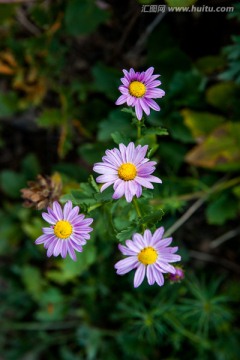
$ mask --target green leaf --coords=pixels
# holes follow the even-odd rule
[[[94,198],[99,202],[106,202],[114,200],[112,198],[112,196],[114,191],[113,190],[111,187],[108,187],[108,188],[101,193],[102,192],[99,192],[95,194],[94,193]]]
[[[116,101],[119,96],[121,95],[119,92],[118,88],[120,84],[120,81],[121,73],[117,70],[113,68],[108,67],[100,63],[93,67],[92,71],[94,79],[93,88],[97,91],[101,92],[108,98]]]
[[[195,139],[203,139],[225,120],[222,116],[209,113],[205,112],[198,112],[192,111],[188,109],[183,109],[181,113],[184,119],[184,124],[190,129],[192,134]]]
[[[136,115],[134,110],[131,109],[133,108],[122,108],[121,111],[129,114],[135,118],[136,118]]]
[[[147,154],[147,158],[151,159],[154,154],[155,154],[159,147],[159,146],[160,145],[156,144],[154,145],[148,150]]]
[[[144,216],[138,220],[140,225],[147,224],[150,228],[150,226],[154,225],[160,221],[161,221],[162,218],[164,214],[163,210],[157,210],[159,211],[154,211],[148,215]]]
[[[77,261],[73,261],[69,256],[64,260],[60,260],[57,264],[58,269],[54,270],[49,270],[46,275],[50,279],[60,284],[64,284],[70,281],[74,280],[90,267],[91,264],[93,264],[96,258],[96,248],[92,243],[88,242],[84,247],[81,253],[76,252]]]
[[[206,56],[197,60],[195,64],[199,71],[207,75],[210,75],[223,69],[226,65],[226,59],[222,56]]]
[[[128,145],[131,140],[128,137],[117,131],[115,131],[115,132],[111,134],[111,136],[114,142],[117,144],[123,143],[124,145]]]
[[[154,127],[150,128],[147,129],[145,127],[142,131],[143,134],[146,135],[154,135],[165,136],[169,134],[167,129],[159,127]]]
[[[171,103],[171,108],[173,105],[181,107],[186,106],[192,107],[197,106],[202,103],[202,93],[201,95],[202,76],[196,71],[189,71],[187,72],[179,72],[175,73],[169,87],[169,95]]]
[[[100,191],[98,186],[93,176],[94,175],[90,175],[89,180],[89,182],[92,187],[95,191],[99,193],[99,191]]]
[[[79,205],[82,211],[84,212],[88,212],[89,208],[95,205],[97,205],[94,196],[96,193],[95,189],[88,183],[81,183],[80,185],[80,189],[78,190],[73,190],[68,194],[65,195],[61,197],[61,201],[65,202],[65,201],[69,200],[73,202],[74,205]]]
[[[232,123],[228,122],[219,127],[212,132],[203,142],[192,149],[185,157],[186,161],[193,165],[221,171],[234,171],[240,169],[240,150],[239,146],[240,140],[240,123]]]
[[[60,109],[45,109],[39,117],[38,116],[37,122],[40,127],[47,127],[45,128],[52,127],[57,127],[63,124],[63,117],[61,112]]]
[[[103,154],[104,154],[105,148],[102,143],[84,143],[86,144],[82,144],[78,149],[78,152],[81,156],[87,163],[92,165],[93,164],[96,162],[100,161],[100,155]]]
[[[117,127],[119,132],[124,134],[128,134],[129,137],[134,137],[136,132],[136,131],[131,125],[131,123],[128,115],[120,110],[115,110],[111,112],[110,113],[107,119],[102,121],[101,122],[99,126],[98,139],[100,141],[107,141],[112,139],[111,134],[115,132]]]
[[[91,0],[69,0],[66,7],[65,16],[65,20],[66,30],[70,35],[75,36],[89,33],[95,30],[99,24],[105,21],[108,17],[108,13],[99,9],[96,5],[95,1]]]
[[[207,207],[206,212],[207,220],[209,224],[217,225],[221,225],[225,224],[228,220],[234,219],[237,216],[238,212],[238,203],[234,197],[229,195],[225,193],[223,193],[217,198],[209,203]]]
[[[228,112],[233,110],[238,104],[240,95],[240,86],[239,86],[232,82],[222,82],[212,86],[207,90],[206,95],[206,99],[209,104],[224,112]]]
[[[233,192],[236,197],[240,199],[240,185],[238,185],[233,188]]]
[[[121,242],[125,241],[129,239],[131,239],[133,234],[138,232],[139,230],[140,232],[140,227],[138,225],[134,224],[131,225],[116,235],[117,239]]]

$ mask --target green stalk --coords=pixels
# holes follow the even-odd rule
[[[137,130],[137,138],[140,139],[141,137],[141,125],[140,121],[138,121]]]
[[[133,202],[136,212],[138,216],[138,217],[142,219],[142,215],[138,202],[136,197],[133,197]],[[144,232],[146,226],[144,225],[146,224],[142,224],[142,228]]]

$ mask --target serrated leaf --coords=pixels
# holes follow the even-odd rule
[[[131,239],[133,234],[138,232],[140,230],[139,226],[135,225],[137,224],[132,224],[132,225],[123,230],[119,233],[116,235],[117,239],[121,242],[125,241],[129,239]]]
[[[100,191],[98,186],[92,174],[91,176],[90,174],[89,181],[90,184],[96,192],[99,192]]]
[[[143,217],[138,219],[139,223],[139,224],[144,225],[142,224],[147,224],[149,226],[153,225],[160,221],[161,221],[162,218],[164,214],[163,210],[158,210],[153,212],[148,215],[144,216]]]
[[[73,190],[68,194],[65,195],[61,197],[61,201],[65,201],[70,200],[75,205],[79,205],[82,209],[82,211],[87,212],[89,207],[95,205],[96,203],[96,199],[95,201],[94,194],[96,193],[92,186],[88,183],[81,183],[80,185],[80,189],[78,190]]]
[[[131,141],[130,138],[127,137],[121,133],[117,131],[113,133],[112,132],[111,136],[113,140],[116,144],[120,144],[123,143],[124,145],[128,145],[130,142]]]
[[[158,143],[157,145],[156,143],[155,145],[151,147],[147,153],[147,158],[151,159],[151,158],[155,153],[159,147]]]
[[[102,121],[101,122],[99,126],[98,139],[100,141],[107,141],[112,139],[111,134],[115,132],[117,127],[119,132],[124,133],[122,134],[127,134],[131,137],[135,136],[136,130],[132,127],[130,122],[129,120],[129,116],[120,110],[113,110],[108,116],[108,118]]]
[[[169,134],[167,129],[159,127],[151,127],[153,128],[146,129],[146,128],[142,131],[144,135],[154,135],[165,136]]]
[[[110,187],[108,188],[102,192],[97,192],[99,193],[94,194],[94,198],[99,202],[103,202],[112,201],[113,199],[112,200],[113,193],[113,189]]]
[[[136,116],[135,112],[130,108],[122,108],[121,111],[127,113],[131,115],[135,118]]]

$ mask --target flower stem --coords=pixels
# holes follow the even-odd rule
[[[137,213],[140,218],[142,218],[142,215],[140,210],[139,205],[136,198],[134,196],[133,201],[134,205]]]
[[[133,197],[133,203],[136,210],[136,212],[138,216],[138,217],[142,219],[142,215],[138,202],[136,197]],[[145,229],[145,224],[142,224],[142,228],[144,232]]]
[[[137,128],[137,138],[140,139],[141,137],[141,125],[140,121],[138,121]]]

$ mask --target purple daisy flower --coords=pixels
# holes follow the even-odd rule
[[[126,102],[128,106],[136,107],[135,108],[136,115],[139,121],[142,119],[143,110],[148,116],[150,113],[150,108],[154,109],[155,111],[159,111],[160,109],[159,105],[152,99],[164,97],[165,93],[162,89],[155,88],[162,84],[159,80],[155,80],[161,75],[152,75],[155,68],[151,67],[146,71],[141,72],[136,72],[131,68],[129,72],[127,70],[123,70],[124,76],[121,80],[123,85],[120,86],[119,89],[122,94],[116,101],[116,105],[121,105]]]
[[[133,240],[126,240],[126,246],[119,244],[119,249],[123,255],[127,255],[128,257],[119,261],[114,265],[117,270],[117,274],[123,275],[136,268],[137,268],[134,278],[134,288],[138,287],[143,281],[146,273],[149,285],[153,285],[155,282],[161,287],[164,283],[163,273],[168,273],[175,274],[176,270],[174,266],[170,265],[171,262],[176,262],[181,260],[181,256],[175,254],[179,247],[167,247],[172,243],[172,238],[168,238],[162,239],[164,231],[164,227],[161,227],[155,231],[153,235],[149,230],[145,230],[144,235],[136,234],[133,235]]]
[[[64,258],[69,254],[72,259],[76,262],[76,255],[74,250],[82,253],[82,246],[86,244],[86,239],[91,239],[89,234],[93,229],[89,225],[93,222],[92,218],[85,219],[85,215],[81,214],[79,216],[79,206],[72,207],[72,202],[68,201],[64,206],[63,210],[58,202],[55,201],[52,208],[48,207],[48,212],[41,215],[51,226],[42,229],[44,234],[39,237],[35,242],[37,244],[44,244],[44,248],[47,248],[47,257],[60,255]]]
[[[116,148],[106,151],[106,156],[102,157],[103,162],[96,163],[93,168],[94,171],[102,175],[97,177],[96,182],[105,184],[101,188],[101,192],[111,185],[113,184],[114,192],[113,199],[118,199],[125,195],[127,202],[131,202],[134,195],[139,198],[142,193],[142,187],[153,189],[152,182],[159,183],[163,183],[160,179],[151,175],[155,170],[156,161],[150,161],[145,157],[148,147],[148,145],[143,146],[139,145],[135,148],[133,141],[126,146],[122,144],[119,145],[119,150]]]

